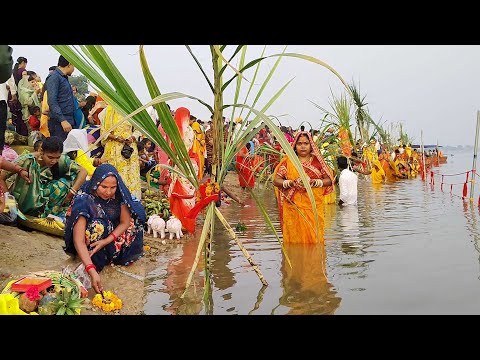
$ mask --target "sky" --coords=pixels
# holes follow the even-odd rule
[[[415,143],[420,144],[423,129],[423,144],[458,145],[474,145],[477,119],[477,112],[480,108],[479,86],[480,82],[480,46],[476,45],[288,45],[287,52],[309,55],[325,62],[333,68],[350,84],[353,80],[360,88],[360,94],[365,97],[369,113],[375,121],[390,130],[402,123],[403,129]],[[331,110],[332,93],[337,97],[346,92],[339,79],[325,67],[296,58],[282,58],[265,90],[255,107],[260,110],[277,91],[289,81],[293,79],[279,99],[266,111],[267,115],[276,116],[283,125],[297,127],[303,121],[309,122],[315,129],[321,125],[322,112],[311,102]],[[145,51],[150,68],[162,93],[180,92],[197,97],[213,106],[213,95],[205,79],[184,45],[146,45]],[[150,99],[141,69],[137,45],[106,45],[105,49],[144,104]],[[12,45],[14,62],[21,55],[28,59],[27,70],[34,70],[44,81],[50,66],[57,64],[59,53],[49,45]],[[206,107],[192,99],[180,99],[168,103],[174,109],[185,105],[198,119],[209,120],[210,114]],[[192,49],[208,76],[212,78],[211,54],[208,45],[193,45]],[[277,58],[271,58],[263,61],[248,101],[250,105]],[[240,99],[244,99],[247,90],[254,76],[254,68],[245,73]],[[260,55],[264,47],[259,45],[248,45],[247,59],[252,60]],[[285,46],[267,45],[266,55],[279,54]],[[233,82],[226,94],[224,104],[233,103],[235,83]],[[227,109],[223,114],[228,118],[239,116]],[[230,69],[225,72],[224,81],[230,78],[233,73]],[[78,69],[73,75],[79,75]],[[228,46],[227,50],[236,46]]]

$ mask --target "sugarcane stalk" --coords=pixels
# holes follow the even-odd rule
[[[220,59],[213,46],[210,46],[212,55],[212,61],[214,77],[214,110],[212,122],[213,147],[212,166],[212,178],[218,181],[217,176],[221,163],[221,154],[223,150],[223,103],[222,80],[220,73]]]
[[[247,260],[253,268],[260,280],[264,286],[268,286],[268,283],[261,272],[258,266],[257,266],[248,252],[241,243],[240,241],[237,237],[234,231],[228,223],[219,209],[215,207],[215,212],[217,216],[227,230],[231,238],[231,239],[236,240],[235,241],[246,258]]]
[[[266,286],[262,286],[262,287],[259,291],[258,295],[257,296],[256,303],[255,301],[254,308],[247,314],[249,315],[253,314],[253,312],[257,310],[260,306],[262,301],[263,301],[264,294],[267,287]]]
[[[211,221],[203,249],[204,249],[204,269],[205,267],[204,290],[203,299],[206,309],[212,308],[211,291],[210,270],[211,258],[211,254],[212,236],[214,228],[214,221]],[[213,203],[209,204],[213,207]],[[212,218],[214,216],[212,211]]]
[[[199,262],[201,254],[205,244],[206,239],[211,236],[210,227],[213,217],[213,209],[216,205],[213,203],[209,203],[206,214],[205,221],[202,231],[197,249],[196,256],[188,277],[186,282],[185,289],[180,298],[184,298],[189,287],[191,283],[195,272]]]

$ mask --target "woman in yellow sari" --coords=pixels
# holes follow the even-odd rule
[[[384,170],[379,160],[373,160],[371,171],[372,184],[380,184],[385,183],[386,179],[386,175]]]
[[[205,135],[201,129],[200,125],[191,115],[190,122],[190,127],[194,130],[195,136],[192,151],[198,155],[199,170],[198,177],[200,181],[203,177],[204,173],[205,155],[206,148]]]
[[[43,97],[41,105],[41,115],[42,113],[40,120],[40,132],[46,137],[50,137],[50,133],[48,127],[48,123],[49,117],[48,112],[49,114],[48,98],[47,91],[43,92]]]
[[[114,130],[110,132],[110,128],[122,120],[122,116],[112,108],[109,104],[104,111],[105,117],[101,124],[101,137],[104,133],[109,132],[108,137],[101,142],[104,147],[104,152],[102,158],[103,162],[107,162],[115,167],[131,194],[140,200],[141,196],[140,168],[138,151],[135,139],[133,136],[133,129],[131,124],[127,120]],[[129,145],[134,149],[129,159],[126,159],[122,154],[122,150],[125,144]],[[103,113],[98,115],[102,118]]]
[[[333,191],[333,175],[314,142],[310,133],[305,131],[297,133],[292,146],[300,161],[312,187],[316,206],[319,227],[317,230],[315,217],[312,205],[298,173],[289,157],[285,156],[277,166],[274,172],[274,183],[280,215],[280,220],[284,243],[314,243],[323,242],[324,226],[324,197]]]

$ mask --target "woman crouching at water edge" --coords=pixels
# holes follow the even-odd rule
[[[274,171],[274,183],[280,215],[280,221],[283,235],[284,243],[315,243],[323,241],[324,225],[324,197],[334,190],[332,172],[325,162],[313,140],[310,133],[305,131],[297,133],[292,146],[299,159],[311,185],[315,201],[319,227],[318,233],[315,228],[316,224],[313,208],[305,188],[298,172],[289,158],[285,155]]]
[[[83,193],[76,196],[67,214],[67,220],[65,230],[65,252],[79,256],[85,268],[91,279],[92,285],[98,294],[102,289],[99,273],[106,265],[112,263],[118,265],[128,265],[143,256],[143,238],[144,232],[143,228],[146,218],[145,210],[139,201],[134,201],[128,189],[116,169],[110,164],[102,164],[95,170],[90,181],[86,182],[82,188]]]

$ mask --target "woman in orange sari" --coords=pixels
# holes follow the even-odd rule
[[[314,243],[323,242],[324,226],[324,196],[332,192],[334,180],[331,170],[325,162],[313,140],[310,133],[304,131],[297,133],[292,146],[299,159],[308,178],[313,191],[318,219],[319,228],[317,230],[313,207],[299,174],[288,156],[284,157],[275,169],[274,178],[275,191],[279,208],[284,243]]]
[[[195,230],[195,219],[185,217],[195,205],[196,198],[195,197],[196,190],[192,183],[187,179],[181,176],[176,173],[172,173],[172,181],[168,192],[168,196],[170,199],[170,208],[173,215],[181,221],[182,225],[188,233],[193,233]],[[181,107],[175,111],[174,118],[188,153],[197,177],[199,174],[198,155],[193,152],[193,145],[195,136],[194,132],[189,123],[190,121],[190,112],[187,108]]]

